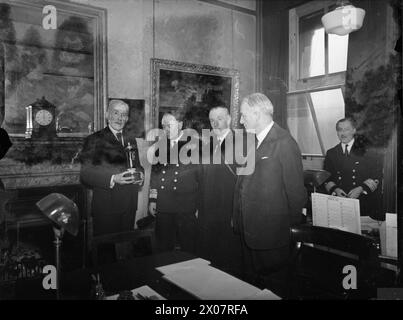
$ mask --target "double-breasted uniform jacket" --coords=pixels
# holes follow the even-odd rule
[[[134,167],[145,173],[139,161],[139,154],[135,138],[130,139],[128,135],[123,132],[125,146],[116,139],[109,127],[103,129],[87,137],[84,142],[80,157],[82,163],[80,177],[83,184],[93,190],[92,209],[92,214],[94,218],[94,234],[99,234],[123,231],[133,229],[138,199],[138,191],[140,186],[137,184],[128,184],[124,185],[116,184],[111,189],[110,184],[112,175],[123,172],[128,168],[125,148],[129,142],[133,148],[134,155]]]
[[[355,141],[348,156],[344,154],[341,143],[332,148],[327,151],[324,163],[324,169],[332,174],[326,182],[330,193],[337,187],[341,188],[347,194],[353,189],[359,186],[363,187],[364,191],[359,198],[361,215],[369,215],[375,219],[379,219],[379,209],[381,182],[382,171],[382,166],[376,156],[367,151],[363,146],[358,145],[357,141]],[[375,185],[374,181],[378,181],[378,186]]]
[[[265,250],[288,247],[290,239],[290,226],[301,223],[302,211],[307,199],[307,194],[304,186],[302,160],[300,151],[296,142],[286,130],[275,123],[255,153],[255,159],[249,156],[248,161],[255,161],[254,173],[247,175],[239,175],[235,189],[234,202],[234,214],[233,218],[235,230],[242,232],[245,243],[250,248],[256,250]]]
[[[170,155],[173,151],[170,147],[170,140],[167,141],[167,161],[164,163],[157,163],[152,166],[150,186],[150,202],[156,202],[156,205],[158,213],[194,213],[198,210],[200,203],[201,169],[199,164],[184,164],[180,161],[170,161]],[[179,155],[182,149],[189,147],[188,141],[183,141],[179,140],[176,147]]]

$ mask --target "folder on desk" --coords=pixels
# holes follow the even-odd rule
[[[171,264],[170,272],[165,274],[163,278],[181,288],[199,299],[206,300],[237,300],[250,299],[254,300],[265,299],[276,300],[280,298],[267,289],[262,294],[262,290],[254,286],[213,267],[206,263],[198,263],[193,261],[191,267],[175,269]]]

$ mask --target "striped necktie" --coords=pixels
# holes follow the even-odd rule
[[[119,133],[116,133],[116,137],[119,142],[123,145],[124,145],[123,141],[123,137],[121,132],[117,132]]]

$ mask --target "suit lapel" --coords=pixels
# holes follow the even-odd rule
[[[258,149],[257,147],[255,158],[255,163],[257,163],[260,159],[261,161],[262,156],[266,155],[269,147],[272,142],[278,139],[278,132],[279,128],[277,124],[275,122],[272,127],[260,145]]]
[[[123,145],[117,140],[115,136],[112,132],[108,126],[105,129],[105,139],[109,141],[111,143],[117,146],[118,146],[122,149],[124,149]],[[123,134],[123,140],[126,141],[124,133]]]

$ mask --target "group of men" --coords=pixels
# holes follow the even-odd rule
[[[167,153],[165,159],[152,165],[150,183],[149,214],[155,217],[155,234],[159,250],[164,251],[179,248],[209,260],[216,266],[258,285],[264,277],[282,270],[290,254],[290,227],[301,222],[303,208],[308,200],[304,184],[301,152],[296,142],[289,133],[273,121],[273,105],[267,97],[260,93],[253,93],[243,99],[240,108],[240,122],[246,130],[245,137],[253,135],[254,148],[247,148],[246,162],[254,163],[252,172],[242,173],[245,164],[227,160],[230,153],[235,160],[237,151],[234,131],[230,128],[231,117],[227,108],[222,106],[212,108],[209,113],[213,142],[208,153],[208,160],[197,163],[185,163],[170,154],[185,154],[192,149],[192,139],[184,138],[183,113],[165,113],[161,120],[162,129],[167,139]],[[136,140],[126,135],[124,129],[129,113],[128,105],[119,100],[111,100],[107,110],[108,127],[86,138],[81,156],[82,164],[81,181],[93,189],[94,234],[133,230],[137,203],[137,194],[144,181],[144,171],[140,164]],[[359,167],[367,164],[354,150],[355,127],[351,119],[342,119],[336,126],[341,143],[326,154],[325,169],[332,173],[326,185],[327,191],[331,194],[356,198],[367,197],[378,188],[378,179],[367,176]],[[136,180],[128,173],[125,147],[129,141],[135,150],[134,165],[141,174],[141,180]],[[353,157],[337,160],[344,144],[349,144],[347,151]],[[353,171],[352,181],[346,182],[347,170]],[[201,151],[206,141],[200,139],[197,143]],[[205,155],[200,155],[199,159],[205,159]],[[244,138],[242,145],[249,139]],[[212,159],[219,159],[218,163]]]
[[[290,236],[289,231],[291,225],[300,221],[302,209],[306,200],[300,151],[297,144],[288,132],[273,122],[273,106],[268,98],[262,94],[256,93],[245,98],[240,106],[241,122],[249,133],[256,135],[257,143],[246,159],[254,162],[254,171],[246,175],[238,174],[237,167],[245,164],[225,163],[225,149],[231,145],[232,153],[236,151],[233,132],[230,128],[231,116],[225,106],[212,108],[209,114],[213,141],[208,160],[221,159],[218,163],[211,161],[200,163],[183,163],[179,160],[171,161],[170,152],[180,152],[184,148],[189,148],[190,142],[183,138],[183,118],[181,113],[166,113],[162,118],[162,128],[168,139],[168,152],[167,161],[153,164],[151,171],[149,213],[156,216],[155,233],[159,250],[172,250],[177,247],[208,259],[216,266],[233,273],[254,275],[272,271],[282,266],[288,257]],[[137,203],[137,193],[144,180],[136,182],[128,175],[125,148],[127,144],[124,128],[128,118],[129,107],[122,101],[112,100],[107,109],[108,127],[86,138],[81,156],[82,161],[81,180],[93,189],[94,233],[106,233],[133,229]],[[137,170],[144,172],[140,164],[138,154],[135,158]],[[137,150],[135,139],[130,144]]]

